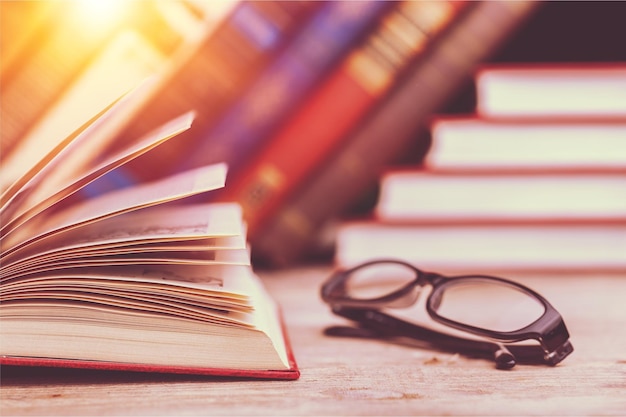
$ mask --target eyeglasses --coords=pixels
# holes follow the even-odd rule
[[[569,333],[561,316],[544,297],[531,289],[518,283],[498,277],[483,275],[468,275],[449,277],[435,273],[425,272],[408,263],[397,260],[374,260],[346,270],[337,270],[321,288],[321,297],[331,308],[333,313],[358,323],[357,327],[336,326],[326,329],[326,334],[336,336],[372,337],[385,339],[407,337],[433,348],[461,353],[473,357],[493,358],[498,369],[510,369],[517,363],[557,365],[574,350],[569,340]],[[407,308],[416,305],[421,292],[430,289],[430,293],[425,301],[425,310],[435,322],[485,339],[467,338],[437,331],[389,314],[387,310]],[[533,339],[540,345],[509,344]]]

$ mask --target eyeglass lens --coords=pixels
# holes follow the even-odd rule
[[[441,294],[441,298],[435,310],[436,314],[443,318],[462,324],[490,331],[505,332],[513,332],[532,324],[545,313],[545,307],[539,300],[515,287],[499,281],[486,279],[475,279],[470,278],[457,281],[454,285],[446,285]]]
[[[355,300],[366,300],[381,297],[389,294],[402,288],[415,281],[417,277],[415,270],[401,263],[382,262],[380,263],[374,263],[355,270],[350,275],[345,284],[346,295]]]

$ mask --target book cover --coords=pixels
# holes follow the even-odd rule
[[[220,201],[238,201],[242,206],[251,237],[278,208],[283,201],[296,190],[333,150],[401,77],[409,63],[420,58],[433,39],[448,26],[463,9],[465,3],[447,2],[409,2],[399,2],[381,21],[378,28],[374,30],[351,52],[295,114],[272,135],[240,173],[229,180],[229,187],[220,194]]]
[[[143,155],[147,154],[191,127],[193,113],[186,113],[168,122],[138,140],[116,147],[102,146],[102,142],[114,141],[115,125],[123,123],[129,109],[134,107],[144,93],[140,87],[119,98],[70,135],[34,165],[27,154],[21,160],[32,168],[3,191],[0,201],[0,318],[2,322],[0,364],[179,373],[296,380],[300,375],[286,334],[280,310],[252,268],[241,207],[233,203],[189,203],[190,197],[215,191],[226,184],[226,164],[208,165],[157,180],[89,197],[80,192],[87,184]]]
[[[516,117],[521,116],[550,117],[566,115],[573,116],[626,116],[626,63],[556,63],[552,64],[534,63],[484,66],[478,72],[476,78],[477,113],[484,116],[495,117]]]
[[[415,134],[426,122],[428,117],[434,112],[471,76],[476,65],[497,47],[537,6],[537,2],[482,2],[471,4],[470,8],[452,28],[441,36],[422,60],[409,70],[406,79],[390,93],[377,110],[370,115],[348,139],[301,189],[297,191],[252,241],[254,247],[253,254],[259,261],[277,265],[284,265],[301,258],[313,250],[320,236],[319,230],[326,224],[341,215],[367,190],[376,186],[381,170],[401,154],[413,140]]]
[[[322,3],[322,7],[300,30],[287,46],[256,79],[245,92],[219,119],[216,124],[197,134],[200,139],[194,153],[183,164],[187,168],[217,161],[226,161],[233,175],[237,175],[248,160],[262,145],[270,133],[274,129],[298,106],[307,98],[310,92],[347,51],[351,49],[355,42],[367,33],[384,12],[390,8],[393,2],[366,1],[335,1]]]

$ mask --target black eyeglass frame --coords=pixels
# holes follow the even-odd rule
[[[422,287],[429,285],[433,288],[426,301],[426,309],[430,317],[437,322],[462,331],[502,342],[515,342],[532,339],[537,340],[543,351],[543,363],[554,366],[560,362],[574,350],[569,340],[569,333],[560,314],[545,298],[535,291],[514,281],[489,275],[463,275],[450,277],[435,273],[422,271],[406,261],[391,259],[381,259],[366,262],[346,270],[336,270],[321,287],[321,299],[330,305],[334,313],[367,326],[367,322],[382,331],[380,322],[385,320],[387,326],[393,327],[410,337],[411,325],[415,331],[423,333],[423,327],[390,316],[378,310],[385,308],[409,307],[417,301]],[[514,331],[496,331],[477,327],[446,318],[437,313],[437,308],[442,299],[444,291],[452,286],[477,280],[495,282],[501,285],[505,285],[532,297],[543,306],[544,311],[542,315],[530,324]],[[415,272],[415,279],[397,290],[379,297],[366,299],[355,299],[348,296],[346,290],[346,284],[351,275],[357,271],[372,266],[382,264],[394,264],[406,267]],[[493,346],[489,346],[488,350],[493,351]],[[469,345],[465,342],[460,347]],[[373,324],[372,319],[379,322]]]

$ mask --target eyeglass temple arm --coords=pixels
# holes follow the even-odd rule
[[[514,366],[516,362],[533,363],[544,363],[544,353],[540,346],[527,346],[505,345],[498,343],[463,338],[443,333],[402,320],[376,310],[351,308],[334,308],[335,313],[357,322],[374,333],[367,337],[376,337],[389,338],[406,337],[423,342],[437,349],[452,352],[460,352],[467,356],[493,359],[499,369],[508,369]],[[326,334],[349,336],[357,335],[354,330],[341,332],[338,327]]]

